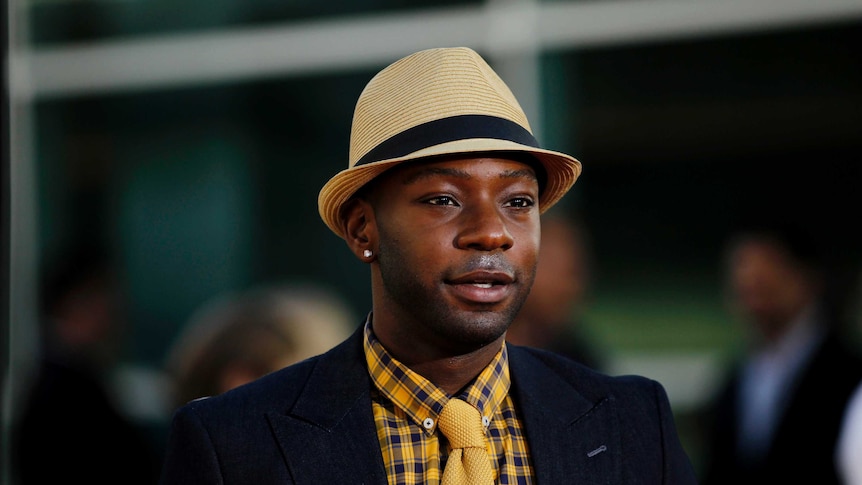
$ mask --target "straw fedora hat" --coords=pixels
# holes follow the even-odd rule
[[[540,148],[531,131],[528,120],[512,92],[481,56],[468,47],[425,49],[402,58],[382,70],[369,81],[360,95],[355,108],[351,131],[348,168],[333,176],[321,189],[318,200],[319,213],[326,225],[340,237],[344,238],[341,217],[342,207],[361,187],[386,170],[400,163],[436,155],[498,152],[519,152],[531,154],[544,167],[546,178],[540,194],[539,208],[542,213],[553,205],[573,186],[581,171],[581,163],[569,155]]]

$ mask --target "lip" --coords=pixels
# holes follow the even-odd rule
[[[515,280],[513,275],[509,273],[501,271],[475,271],[461,275],[446,282],[459,298],[466,301],[485,304],[493,303],[497,303],[505,299],[509,294],[511,289],[511,285]]]

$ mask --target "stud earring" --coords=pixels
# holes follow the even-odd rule
[[[369,249],[365,249],[363,252],[363,256],[366,258],[371,258],[373,254],[373,252]]]

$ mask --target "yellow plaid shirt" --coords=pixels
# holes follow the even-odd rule
[[[436,429],[438,415],[450,397],[441,389],[393,358],[373,335],[370,317],[365,325],[365,353],[370,375],[375,386],[372,390],[373,411],[389,484],[396,485],[439,485],[449,452],[447,440]],[[531,484],[533,473],[523,429],[509,394],[510,379],[505,342],[496,356],[474,381],[458,396],[478,409],[487,428],[488,449],[493,461],[496,484]]]

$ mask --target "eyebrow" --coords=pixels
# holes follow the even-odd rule
[[[470,174],[465,171],[456,169],[437,167],[429,167],[415,172],[402,180],[402,185],[409,185],[429,178],[438,175],[444,175],[464,179],[470,179]],[[500,178],[527,178],[538,182],[538,178],[532,169],[518,169],[516,170],[506,170],[499,175]]]

